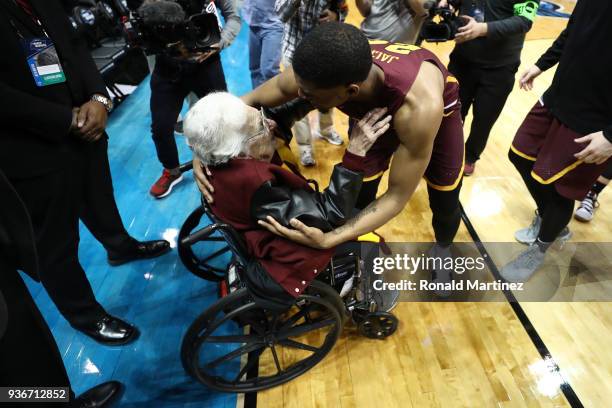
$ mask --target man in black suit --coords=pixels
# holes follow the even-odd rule
[[[6,177],[0,170],[0,257],[0,387],[68,387],[69,391],[68,395],[70,402],[63,405],[71,407],[106,407],[120,398],[123,387],[118,381],[110,381],[96,386],[75,399],[61,356],[53,337],[17,271],[19,268],[36,279],[38,272],[38,265],[34,233],[26,208]],[[32,405],[39,406],[40,402]]]
[[[168,241],[137,242],[126,232],[115,203],[107,153],[106,118],[112,104],[108,98],[105,85],[84,43],[72,29],[60,1],[24,0],[0,0],[0,54],[0,93],[5,103],[0,112],[0,166],[20,195],[32,217],[40,263],[39,277],[53,301],[72,326],[104,344],[124,344],[136,338],[138,332],[133,326],[108,314],[97,301],[78,259],[78,220],[79,216],[93,234],[107,248],[109,263],[116,265],[136,259],[157,256],[169,250]],[[27,58],[35,44],[53,45],[58,56],[61,75],[57,73],[57,66],[51,66],[53,79],[48,86],[41,80],[44,70],[30,67],[34,62],[39,63],[42,58]]]

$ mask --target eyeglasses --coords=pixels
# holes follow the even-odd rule
[[[260,108],[260,116],[262,128],[262,130],[258,132],[254,135],[248,138],[247,141],[258,137],[262,135],[267,135],[271,134],[271,130],[268,124],[268,119],[263,108],[264,107]]]

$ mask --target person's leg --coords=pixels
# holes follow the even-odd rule
[[[174,134],[175,123],[182,107],[184,99],[188,93],[180,83],[169,79],[159,74],[154,71],[151,78],[151,94],[150,103],[152,122],[151,128],[158,159],[164,168],[162,175],[153,185],[150,190],[150,194],[157,198],[162,198],[170,194],[174,185],[182,181],[178,152]]]
[[[473,116],[470,133],[466,143],[466,162],[470,163],[474,163],[479,160],[481,155],[485,148],[491,129],[499,116],[512,89],[514,84],[514,78],[517,67],[513,65],[492,69],[480,69],[481,74],[479,84],[475,91],[473,103]]]
[[[262,30],[262,45],[260,63],[260,69],[262,81],[260,82],[264,82],[277,75],[280,71],[281,50],[283,31],[282,27],[274,28]]]
[[[339,134],[335,131],[333,120],[333,109],[329,109],[327,110],[319,110],[318,113],[319,125],[319,129],[318,136],[325,140],[329,143],[335,145],[342,145],[343,141]]]
[[[0,386],[6,387],[11,386],[68,387],[71,401],[75,398],[70,386],[70,382],[54,339],[17,270],[9,265],[0,258],[0,291],[4,296],[6,301],[8,314],[8,321],[6,333],[0,339]]]
[[[133,240],[124,227],[115,199],[108,156],[108,139],[104,136],[102,139],[89,146],[87,159],[83,171],[86,181],[83,185],[83,202],[80,208],[80,218],[88,229],[107,251],[121,252],[127,247],[133,244]]]
[[[220,56],[218,55],[212,57],[201,65],[195,73],[185,78],[185,84],[187,88],[201,98],[212,92],[219,91],[227,91],[227,87],[223,69],[222,66]]]
[[[249,27],[249,40],[248,44],[249,48],[249,69],[250,69],[252,85],[253,89],[260,85],[264,80],[262,76],[261,68],[262,46],[261,29],[258,27]]]
[[[174,135],[174,125],[182,107],[184,98],[189,94],[180,84],[154,72],[151,78],[151,96],[150,103],[152,123],[151,127],[153,140],[155,144],[158,158],[163,167],[168,170],[173,170],[178,169],[179,165],[178,151]]]
[[[562,196],[555,190],[554,185],[548,185],[549,195],[548,204],[542,217],[542,222],[538,236],[538,242],[548,245],[555,241],[567,226],[572,216],[574,205],[574,201],[568,198]]]
[[[294,134],[297,143],[300,156],[300,160],[303,166],[313,166],[317,163],[314,158],[312,144],[312,138],[310,126],[308,116],[307,116],[295,122],[294,127]]]
[[[432,226],[434,231],[436,242],[443,247],[447,247],[451,245],[454,239],[459,227],[461,219],[459,196],[461,188],[461,182],[454,190],[448,191],[442,191],[434,188],[428,185],[427,189],[429,198],[429,202],[432,213]]]
[[[598,200],[599,196],[612,179],[612,165],[611,163],[593,185],[585,197],[581,202],[574,215],[574,218],[582,222],[590,222],[593,218],[595,211],[599,206],[599,202]]]
[[[545,188],[532,177],[531,173],[533,168],[534,162],[518,155],[514,151],[510,150],[508,156],[510,161],[518,171],[537,207],[537,212],[541,218],[544,214],[549,202],[550,191]]]
[[[73,326],[80,326],[100,320],[106,313],[102,306],[97,302],[87,277],[79,262],[78,255],[78,247],[79,241],[78,224],[80,185],[80,180],[73,174],[75,169],[70,167],[65,170],[47,174],[36,178],[20,180],[11,180],[14,186],[24,203],[31,217],[36,239],[36,247],[38,252],[41,282],[58,309]]]
[[[365,181],[363,183],[356,202],[355,207],[360,210],[365,208],[372,202],[376,199],[378,188],[382,179],[382,175],[371,180]]]
[[[459,90],[459,97],[461,105],[461,114],[463,121],[468,113],[474,99],[479,80],[479,76],[480,70],[465,63],[465,62],[458,60],[451,53],[451,58],[448,67],[449,70],[458,81],[460,85]]]

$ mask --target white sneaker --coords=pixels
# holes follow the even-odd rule
[[[541,251],[537,244],[532,244],[516,258],[501,269],[500,274],[507,282],[527,282],[535,272],[540,268],[544,261],[546,253]]]
[[[530,226],[516,231],[514,235],[517,241],[523,244],[530,245],[536,242],[539,232],[541,227],[542,219],[536,211],[533,221]],[[559,234],[555,240],[563,243],[571,238],[572,234],[568,227],[565,227]]]
[[[313,157],[312,150],[311,148],[305,148],[300,150],[300,160],[303,166],[309,167],[314,166],[316,165],[316,161]]]
[[[332,126],[329,127],[321,131],[316,133],[316,136],[324,140],[333,145],[337,145],[338,146],[343,144],[343,140],[341,137]]]
[[[582,222],[590,222],[593,218],[595,210],[599,207],[598,196],[596,193],[589,191],[586,197],[581,203],[577,210],[575,211],[574,218]]]

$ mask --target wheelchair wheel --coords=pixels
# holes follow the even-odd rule
[[[335,305],[327,299],[327,294],[321,292],[315,284],[298,297],[294,306],[284,312],[274,313],[262,309],[253,301],[246,288],[241,288],[220,299],[200,315],[189,328],[183,340],[181,351],[182,362],[186,372],[203,384],[213,389],[226,392],[253,392],[268,389],[285,383],[299,376],[320,362],[332,349],[342,330],[342,319]]]
[[[205,212],[204,207],[199,207],[191,213],[183,224],[179,232],[178,239],[178,246],[177,248],[179,256],[182,262],[188,270],[197,276],[206,280],[219,282],[223,280],[227,269],[213,266],[209,262],[223,255],[230,250],[223,237],[219,237],[211,236],[206,238],[206,241],[210,241],[212,246],[215,242],[219,242],[218,249],[204,259],[199,259],[195,254],[191,246],[181,244],[182,240],[193,232],[193,231],[199,224],[201,219]]]
[[[370,312],[365,315],[363,319],[358,324],[359,331],[363,336],[374,339],[383,339],[391,335],[396,331],[398,324],[398,319],[393,314],[386,312]]]

